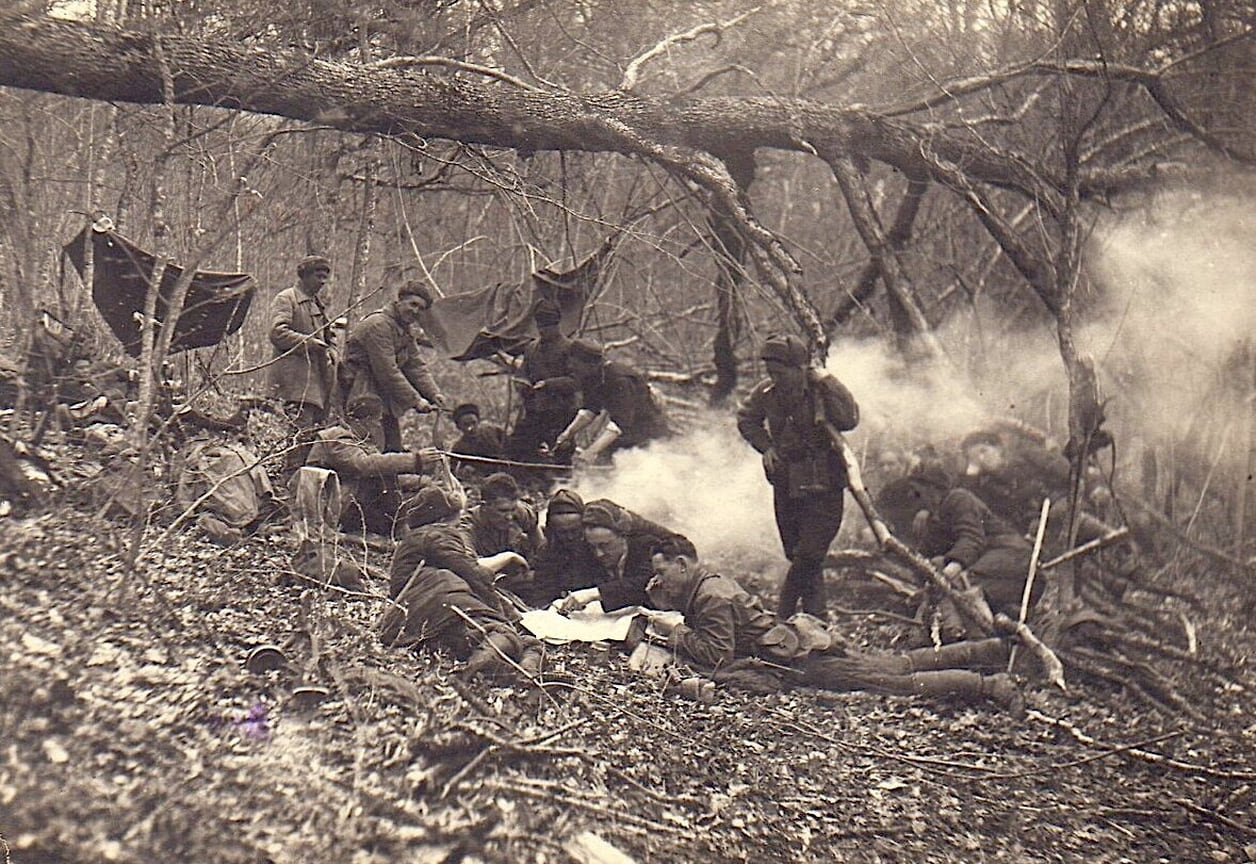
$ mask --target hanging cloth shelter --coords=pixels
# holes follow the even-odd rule
[[[84,254],[87,235],[92,235],[94,265],[92,298],[103,318],[130,356],[139,357],[141,353],[141,319],[156,258],[113,230],[94,230],[89,224],[62,248],[63,261],[68,259],[83,279],[85,271]],[[176,323],[169,353],[215,345],[242,326],[255,292],[250,274],[197,271],[188,289],[183,309]],[[174,287],[184,269],[169,263],[164,270],[155,311],[158,327],[163,324]]]

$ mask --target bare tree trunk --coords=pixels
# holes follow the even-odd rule
[[[735,348],[740,335],[740,314],[739,291],[745,281],[746,243],[739,230],[736,216],[717,201],[712,204],[708,217],[715,242],[714,249],[719,270],[715,284],[717,328],[713,346],[713,361],[716,371],[716,382],[709,397],[713,406],[723,405],[736,388],[738,381],[738,368]],[[755,162],[752,150],[733,150],[720,154],[741,196],[745,196],[754,180]]]
[[[351,325],[355,316],[355,310],[359,300],[365,293],[366,273],[370,255],[371,235],[374,226],[378,202],[378,185],[376,181],[379,165],[378,160],[373,153],[369,153],[363,172],[365,178],[361,208],[355,241],[354,252],[346,301],[346,315]]]

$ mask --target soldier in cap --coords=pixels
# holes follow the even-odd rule
[[[756,385],[739,407],[736,420],[740,434],[762,456],[765,474],[773,489],[775,518],[789,566],[780,592],[778,617],[790,618],[801,600],[803,610],[823,618],[825,611],[823,562],[829,546],[840,526],[843,512],[843,493],[847,480],[843,459],[833,444],[832,433],[851,430],[858,424],[859,408],[849,390],[832,375],[810,365],[807,347],[797,336],[769,336],[761,351],[768,377]]]
[[[523,408],[505,444],[505,452],[509,458],[522,461],[535,461],[543,445],[554,441],[575,415],[578,407],[576,384],[568,367],[572,341],[561,330],[561,309],[556,301],[545,298],[538,301],[533,311],[533,320],[540,336],[525,347],[518,382]]]
[[[422,312],[430,308],[433,302],[431,293],[423,283],[412,280],[399,287],[397,299],[381,309],[366,316],[349,332],[341,383],[348,401],[363,393],[373,393],[380,398],[382,405],[381,424],[384,450],[397,451],[403,449],[399,419],[409,409],[421,409],[429,403],[439,408],[446,408],[447,401],[422,357],[412,329]]]
[[[574,340],[569,355],[569,365],[580,389],[581,405],[577,414],[554,441],[561,448],[578,433],[601,417],[605,417],[606,423],[596,438],[581,454],[585,462],[595,462],[617,450],[641,446],[670,435],[666,417],[644,377],[636,370],[624,363],[606,359],[602,346],[583,340]]]
[[[269,338],[276,354],[269,368],[269,379],[272,393],[283,402],[294,432],[294,440],[285,457],[285,472],[290,474],[303,464],[311,433],[323,419],[333,400],[335,384],[335,355],[330,341],[329,320],[320,294],[331,277],[331,261],[320,255],[308,255],[297,266],[297,284],[280,291],[271,302]]]

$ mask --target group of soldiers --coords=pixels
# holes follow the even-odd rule
[[[532,310],[538,336],[526,345],[516,371],[523,409],[510,430],[486,420],[472,403],[451,406],[419,354],[412,327],[433,298],[424,284],[407,281],[389,306],[367,316],[347,334],[343,357],[335,357],[329,319],[318,295],[332,271],[327,259],[311,255],[298,265],[298,284],[278,294],[272,305],[273,381],[294,425],[299,464],[337,472],[344,488],[341,527],[365,529],[399,538],[390,564],[390,606],[381,623],[381,638],[390,646],[448,650],[472,671],[537,673],[543,660],[542,645],[520,625],[520,611],[548,606],[568,615],[597,601],[603,612],[638,608],[627,646],[659,641],[713,679],[755,690],[797,685],[986,700],[1017,711],[1022,696],[1005,668],[1009,647],[1003,639],[967,640],[962,619],[952,615],[943,645],[902,653],[854,652],[828,627],[823,566],[841,524],[847,477],[840,436],[859,424],[859,404],[837,377],[813,365],[807,345],[796,336],[769,336],[759,353],[767,374],[737,408],[737,426],[746,443],[761,455],[783,551],[789,563],[774,612],[734,579],[708,570],[690,539],[607,499],[586,502],[570,488],[546,489],[539,507],[512,468],[520,464],[588,463],[668,435],[667,421],[643,376],[625,364],[607,359],[600,346],[564,335],[558,305],[541,299]],[[965,478],[954,478],[935,466],[918,467],[877,489],[877,501],[897,533],[934,561],[946,579],[980,590],[995,611],[1020,605],[1030,547],[1007,496],[1035,497],[1041,490],[1012,489],[989,439],[965,441]],[[450,411],[462,437],[449,451],[402,448],[400,417],[414,408]],[[466,489],[440,468],[461,454],[477,469]],[[575,451],[576,437],[598,419],[605,421],[583,450]]]

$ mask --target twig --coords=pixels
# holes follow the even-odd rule
[[[494,643],[486,629],[455,605],[451,604],[447,608],[454,612],[468,624],[485,637],[484,642],[504,661],[534,686],[552,702],[556,703],[552,696],[543,688],[537,678],[526,670],[504,652]]]
[[[1247,837],[1256,837],[1256,828],[1249,827],[1213,810],[1206,808],[1188,800],[1180,799],[1171,799],[1173,803],[1177,804],[1194,813],[1231,829]]]
[[[579,808],[601,816],[612,822],[619,822],[652,832],[662,832],[692,838],[693,832],[674,826],[619,811],[568,795],[565,788],[524,777],[515,784],[509,784],[499,781],[489,781],[481,785],[481,788],[497,791],[517,793],[536,797],[552,799],[566,806]]]
[[[1129,529],[1126,525],[1112,531],[1107,532],[1102,536],[1089,541],[1047,561],[1038,567],[1039,572],[1044,572],[1076,558],[1099,550],[1123,540],[1129,536]]]
[[[1256,780],[1256,772],[1226,771],[1185,762],[1157,753],[1132,747],[1119,752],[1139,760],[1185,772],[1219,779],[1238,780]],[[1034,709],[1030,709],[1025,716],[1029,719],[1034,720],[1066,731],[1082,744],[1093,747],[1100,747],[1110,750],[1116,749],[1091,737],[1069,721],[1048,716]]]
[[[1052,764],[1019,772],[988,775],[990,779],[1016,779],[1083,765],[1139,748],[1158,743],[1184,735],[1186,730],[1176,730],[1151,738],[1113,748],[1105,752],[1070,761]]]

